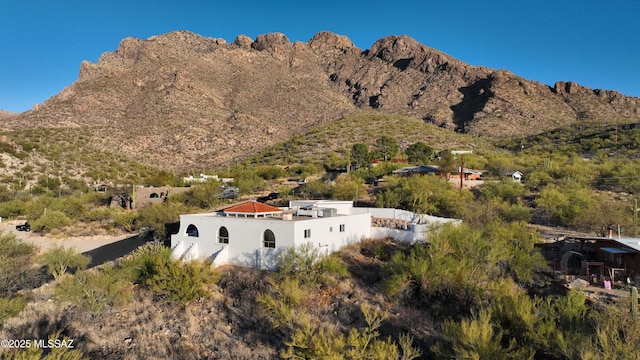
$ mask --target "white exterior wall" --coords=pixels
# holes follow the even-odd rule
[[[298,246],[307,242],[321,249],[326,249],[330,253],[338,250],[348,244],[360,241],[364,238],[370,237],[371,219],[370,214],[364,214],[323,218],[308,218],[292,220],[283,220],[279,218],[263,218],[259,219],[218,216],[214,214],[180,215],[180,228],[178,234],[171,235],[171,245],[175,257],[187,260],[212,258],[215,265],[230,264],[267,269],[275,269],[277,256],[285,247]],[[275,234],[276,248],[264,248],[263,243],[263,234],[267,228]],[[218,243],[218,233],[221,226],[227,227],[229,235],[229,244]],[[186,232],[190,224],[197,226],[199,237],[188,236]],[[310,230],[311,235],[308,239],[304,237],[306,229]],[[344,231],[340,232],[340,225],[344,225]]]
[[[311,218],[294,221],[295,225],[295,245],[298,246],[305,243],[310,243],[317,247],[326,248],[329,253],[334,252],[349,244],[360,241],[364,238],[370,237],[371,223],[371,218],[369,214],[359,214],[357,215],[328,217],[324,218]],[[304,239],[304,230],[311,229],[311,237]],[[340,225],[344,225],[344,231],[340,231]]]
[[[352,213],[353,205],[353,201],[324,200],[293,200],[289,202],[289,207],[293,209],[298,208],[309,206],[315,206],[319,208],[334,208],[337,210],[337,214],[342,215],[348,215]]]
[[[278,254],[288,247],[309,243],[323,251],[332,253],[351,243],[358,242],[365,238],[380,238],[391,237],[401,241],[412,242],[426,240],[426,231],[431,225],[451,222],[458,223],[462,220],[435,217],[397,209],[383,208],[354,208],[352,201],[303,200],[289,202],[291,208],[314,206],[320,208],[334,208],[339,215],[327,217],[314,217],[296,216],[291,220],[284,220],[280,217],[268,218],[252,218],[219,216],[217,213],[180,215],[180,233],[170,236],[174,257],[184,259],[203,259],[212,258],[215,265],[229,264],[266,269],[275,269]],[[404,230],[381,227],[372,227],[372,217],[409,221],[410,225],[409,230]],[[276,248],[265,248],[263,244],[263,234],[267,228],[275,234]],[[227,228],[229,236],[229,244],[219,244],[218,239],[219,229],[223,226]],[[197,226],[199,237],[188,236],[186,232],[190,224]],[[305,238],[305,230],[310,230],[310,237]],[[344,224],[344,231],[340,231],[340,226]]]

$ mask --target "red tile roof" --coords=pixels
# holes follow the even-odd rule
[[[281,212],[283,211],[279,208],[266,204],[255,201],[249,201],[223,210],[226,213],[266,213]]]

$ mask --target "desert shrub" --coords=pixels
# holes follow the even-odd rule
[[[447,217],[460,217],[464,212],[466,204],[472,200],[473,195],[467,190],[457,190],[447,180],[433,176],[420,176],[404,177],[390,176],[383,190],[376,195],[376,205],[380,207],[390,207],[399,208],[419,213],[423,213]]]
[[[59,229],[71,225],[73,221],[67,216],[64,212],[56,210],[52,210],[44,213],[39,217],[31,222],[31,229],[36,232],[49,232],[55,229]]]
[[[208,181],[204,183],[191,186],[190,190],[184,194],[178,194],[184,196],[184,203],[190,206],[194,206],[203,209],[212,208],[220,203],[219,197],[223,190],[222,190],[218,181]]]
[[[486,182],[480,187],[481,197],[488,200],[489,199],[497,198],[512,204],[517,204],[525,193],[527,189],[523,184],[515,182],[509,179],[496,182]]]
[[[55,279],[59,279],[68,269],[80,270],[85,268],[90,263],[91,259],[90,257],[80,254],[74,247],[65,247],[61,245],[55,245],[39,256],[39,262],[43,263],[47,268],[50,274],[54,276]]]
[[[6,201],[10,201],[14,196],[6,185],[0,185],[0,201],[4,202]],[[2,163],[0,161],[0,167],[2,167]]]
[[[536,271],[546,267],[546,262],[537,248],[535,248],[535,244],[540,243],[541,239],[538,233],[528,228],[527,223],[521,222],[504,223],[498,220],[494,220],[482,229],[482,237],[487,239],[492,249],[489,261],[493,261],[501,267],[502,272],[518,282],[525,283],[532,281]]]
[[[336,255],[324,256],[324,252],[310,243],[306,243],[301,245],[293,247],[289,247],[279,255],[277,262],[278,266],[278,276],[284,278],[288,276],[298,279],[302,285],[307,285],[312,286],[329,281],[330,275],[337,275],[348,276],[348,271],[345,264]]]
[[[20,312],[25,306],[27,302],[26,298],[22,296],[17,296],[8,298],[0,297],[0,326],[8,319],[14,316]]]
[[[136,212],[124,210],[116,210],[113,215],[113,225],[125,231],[130,232],[134,230],[134,225],[139,217],[140,215]]]
[[[279,167],[271,166],[262,166],[255,169],[257,175],[263,179],[266,180],[271,180],[285,177],[287,175],[286,174],[285,170]]]
[[[313,174],[320,173],[321,169],[320,165],[312,163],[305,163],[303,164],[297,164],[289,167],[286,171],[289,176],[297,176],[302,179],[304,179]]]
[[[162,238],[166,235],[166,229],[165,225],[179,221],[179,215],[187,212],[187,207],[183,204],[171,202],[163,202],[165,203],[156,204],[146,207],[138,211],[138,216],[135,220],[134,225],[134,229],[149,228],[153,230],[155,235]]]
[[[338,200],[352,200],[357,202],[359,195],[366,194],[366,190],[364,186],[364,182],[361,178],[357,178],[345,176],[339,176],[336,180],[333,186],[332,194],[332,198]]]
[[[30,275],[35,257],[38,250],[34,245],[20,241],[14,234],[0,232],[0,297],[7,296],[21,287],[25,281],[25,276]]]
[[[5,218],[14,218],[25,214],[25,205],[24,201],[15,199],[17,200],[12,200],[0,202],[0,217]]]
[[[287,349],[282,351],[280,357],[287,359],[306,359],[313,358],[336,359],[399,359],[408,360],[417,358],[421,356],[421,352],[412,346],[413,339],[407,335],[401,335],[397,344],[393,342],[391,338],[381,339],[378,329],[388,315],[364,305],[360,307],[366,323],[365,327],[359,329],[353,328],[346,335],[340,332],[334,327],[315,327],[309,323],[302,327],[297,328],[286,343]]]
[[[310,317],[306,310],[299,304],[309,298],[309,290],[300,285],[300,279],[290,276],[285,276],[279,279],[270,279],[271,291],[257,295],[257,302],[262,305],[263,311],[270,320],[272,325],[275,329],[282,328],[285,330],[290,330],[297,326],[310,322]]]
[[[194,300],[209,296],[210,292],[204,287],[219,281],[219,273],[211,269],[211,262],[205,262],[195,261],[182,262],[178,260],[170,262],[167,266],[155,269],[155,274],[144,281],[145,286],[161,298],[167,299],[185,306]]]
[[[46,176],[41,176],[38,180],[37,185],[48,190],[53,192],[57,192],[61,185],[61,183],[60,178],[47,176],[45,175]]]
[[[320,180],[315,180],[317,181],[312,181],[307,183],[302,186],[299,195],[301,196],[305,196],[309,198],[320,199],[326,199],[331,198],[332,192],[333,190],[330,184],[328,184]]]
[[[586,305],[584,296],[574,291],[570,292],[565,296],[544,299],[527,295],[527,291],[508,279],[503,279],[490,284],[486,287],[489,297],[486,306],[459,321],[445,320],[442,324],[442,330],[438,340],[431,349],[438,358],[532,358],[534,354],[539,358],[583,358],[580,354],[591,348],[594,326]]]
[[[275,328],[281,328],[292,329],[297,326],[302,326],[309,321],[309,315],[301,304],[307,300],[313,290],[319,286],[329,283],[332,275],[347,276],[348,272],[345,265],[338,256],[326,256],[316,247],[310,243],[306,243],[299,246],[287,248],[278,258],[278,271],[269,279],[270,291],[259,295],[257,299]]]
[[[125,304],[132,298],[132,290],[131,283],[120,276],[119,272],[110,267],[106,267],[102,269],[86,270],[79,271],[75,275],[65,277],[59,282],[54,291],[54,297],[59,301],[65,301],[70,302],[82,308],[86,311],[93,313],[99,313],[112,306],[120,306]]]
[[[539,237],[527,229],[524,223],[504,224],[497,221],[482,229],[473,229],[463,224],[458,226],[447,224],[431,231],[428,236],[429,245],[415,244],[408,253],[400,252],[395,253],[387,264],[383,287],[387,294],[413,304],[430,304],[432,311],[458,316],[478,308],[486,299],[485,285],[500,278],[513,278],[521,282],[531,281],[536,268],[546,265],[534,246]]]
[[[231,185],[238,187],[240,194],[251,194],[265,189],[267,185],[266,181],[255,173],[247,170],[241,172],[234,175],[234,180]]]
[[[220,278],[220,274],[212,269],[209,262],[192,261],[186,262],[172,259],[171,249],[158,244],[151,244],[138,248],[130,258],[121,264],[121,271],[124,277],[136,284],[140,284],[155,294],[159,298],[175,302],[185,306],[196,299],[208,296],[210,292],[204,287],[216,283]]]
[[[99,208],[94,208],[86,211],[80,216],[80,220],[87,222],[91,222],[98,221],[96,222],[108,221],[112,220],[115,210],[105,207],[97,207]]]
[[[430,349],[438,358],[448,359],[452,358],[459,359],[520,359],[533,358],[534,352],[531,348],[518,347],[516,341],[512,338],[503,348],[503,331],[495,326],[488,311],[482,311],[470,319],[457,322],[450,320],[446,320],[442,325],[442,338],[446,339],[445,342],[439,342]]]
[[[586,210],[594,204],[593,191],[572,183],[563,186],[551,185],[546,186],[540,193],[539,197],[536,201],[536,205],[547,211],[552,222],[557,225],[564,226],[575,226],[578,221]]]

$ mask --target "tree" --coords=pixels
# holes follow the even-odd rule
[[[367,145],[362,143],[357,143],[352,145],[351,152],[351,158],[350,162],[352,168],[357,169],[363,167],[368,167],[370,159],[370,154]]]
[[[409,146],[405,151],[405,155],[406,154],[410,163],[417,164],[423,164],[428,162],[433,154],[433,148],[422,142],[419,141]]]
[[[438,155],[438,164],[443,174],[449,179],[451,173],[456,169],[454,157],[450,150],[442,150]]]
[[[67,248],[61,245],[56,245],[40,256],[40,261],[47,266],[48,271],[57,279],[65,273],[68,268],[83,269],[88,265],[91,259],[90,257],[78,253],[76,249],[71,247]]]
[[[357,178],[346,176],[339,176],[336,180],[333,187],[332,198],[338,200],[354,200],[357,202],[358,198],[358,194],[365,194],[364,182],[361,178]]]
[[[399,149],[399,146],[396,140],[393,138],[384,135],[376,140],[377,151],[384,161],[388,161],[396,155]]]

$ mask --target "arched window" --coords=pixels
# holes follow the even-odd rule
[[[263,238],[263,244],[265,248],[275,248],[276,246],[275,240],[275,236],[273,232],[268,229],[264,231]]]
[[[199,237],[199,233],[197,228],[195,225],[191,224],[187,227],[186,232],[187,236],[194,237]]]
[[[221,243],[228,244],[229,242],[229,234],[227,228],[223,226],[223,227],[220,228],[218,232],[218,242]]]
[[[154,192],[155,193],[152,193],[148,196],[151,198],[159,198],[159,195],[158,194]]]

